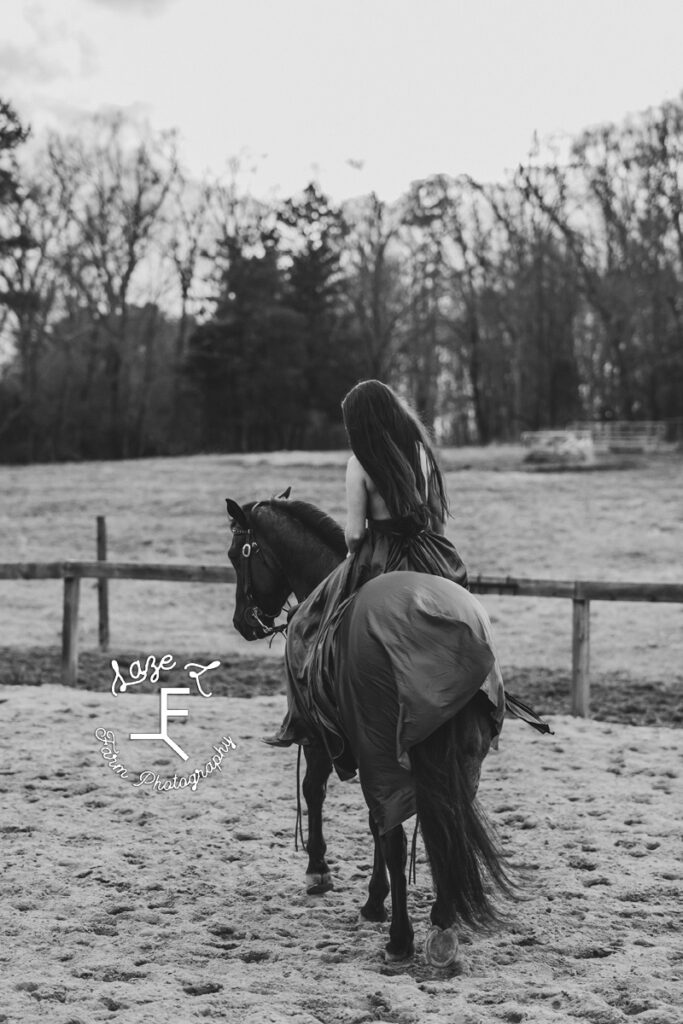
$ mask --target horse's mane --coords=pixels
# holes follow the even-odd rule
[[[341,558],[346,557],[347,551],[343,528],[330,516],[310,503],[299,500],[288,500],[272,499],[265,503],[287,515],[298,522],[305,528],[310,530],[324,543],[334,551]]]

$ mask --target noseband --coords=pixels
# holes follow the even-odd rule
[[[264,637],[273,636],[279,633],[285,633],[287,627],[286,622],[279,625],[269,625],[262,620],[266,618],[276,619],[285,610],[285,603],[273,614],[266,612],[260,608],[253,591],[252,573],[251,569],[252,559],[255,555],[260,555],[264,565],[268,565],[263,551],[254,537],[253,530],[250,526],[246,529],[240,528],[233,528],[233,535],[239,537],[245,537],[241,550],[242,559],[244,567],[244,594],[246,605],[245,616],[248,622],[257,624],[262,632]]]

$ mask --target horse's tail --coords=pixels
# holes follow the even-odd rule
[[[475,928],[483,928],[499,922],[503,918],[487,890],[493,888],[509,896],[516,896],[515,886],[506,869],[504,856],[483,811],[475,799],[479,766],[488,748],[488,737],[480,743],[481,727],[488,729],[476,700],[411,750],[410,755],[416,790],[417,813],[436,890],[436,917],[440,906],[446,915],[443,921],[436,920],[433,912],[433,923],[446,928],[455,920]]]

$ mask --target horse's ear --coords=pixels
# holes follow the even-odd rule
[[[248,522],[245,513],[238,503],[227,497],[226,502],[228,515],[231,521],[236,523],[245,529],[248,529]]]
[[[288,486],[284,491],[279,494],[274,496],[276,500],[285,500],[289,498],[291,491],[291,486]]]

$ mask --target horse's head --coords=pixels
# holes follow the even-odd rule
[[[292,590],[291,586],[280,564],[264,540],[263,533],[259,526],[258,502],[252,502],[242,506],[230,499],[226,499],[232,534],[232,541],[227,554],[236,572],[236,601],[233,625],[246,640],[262,639],[273,634],[275,620],[280,614]]]
[[[261,639],[279,630],[274,623],[292,592],[300,602],[347,556],[343,530],[332,518],[311,504],[303,501],[289,501],[289,487],[285,492],[265,501],[248,503],[242,506],[228,498],[227,505],[233,537],[228,554],[236,572],[236,607],[233,621],[237,630],[248,640]]]

